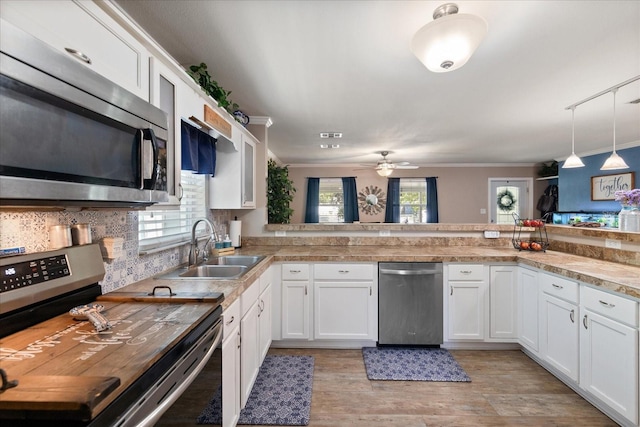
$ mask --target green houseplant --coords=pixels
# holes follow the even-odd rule
[[[267,193],[268,223],[273,224],[288,224],[293,213],[293,209],[289,208],[296,190],[293,186],[293,182],[289,178],[287,166],[278,166],[274,160],[269,159],[268,164]]]
[[[189,67],[189,74],[202,88],[205,92],[217,101],[219,107],[223,108],[233,116],[234,111],[239,110],[239,106],[231,101],[228,97],[231,93],[231,91],[227,91],[215,81],[207,71],[207,66],[204,62],[197,65],[193,65]]]

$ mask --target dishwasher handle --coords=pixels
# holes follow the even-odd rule
[[[440,274],[442,271],[422,269],[410,270],[386,269],[381,269],[378,271],[382,274],[397,275],[407,276],[412,275],[431,275]]]

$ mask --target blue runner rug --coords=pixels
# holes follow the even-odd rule
[[[446,349],[432,348],[376,347],[364,347],[362,351],[368,379],[373,380],[397,380],[420,381],[465,382],[472,381],[469,377]]]
[[[309,425],[314,364],[314,358],[310,356],[289,356],[267,355],[262,365],[246,405],[241,411],[238,424],[245,425],[272,425],[295,426]],[[222,424],[221,388],[218,388],[209,404],[197,419],[197,424]]]

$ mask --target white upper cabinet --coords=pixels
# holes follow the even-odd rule
[[[255,179],[256,143],[254,139],[234,124],[232,128],[232,144],[226,141],[218,141],[217,146],[216,175],[210,179],[209,208],[214,209],[248,209],[255,208]]]
[[[62,52],[75,58],[81,63],[145,100],[149,100],[149,54],[141,44],[93,2],[85,1],[19,1],[3,0],[0,4],[0,14],[3,18]]]

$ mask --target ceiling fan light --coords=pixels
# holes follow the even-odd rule
[[[581,159],[574,153],[572,153],[565,161],[562,167],[563,168],[574,168],[583,167],[585,166]]]
[[[488,26],[485,20],[478,16],[466,14],[457,14],[457,7],[445,15],[437,18],[422,27],[415,35],[412,41],[411,49],[414,54],[430,71],[438,73],[452,71],[461,67],[467,62],[486,35]]]
[[[623,158],[618,155],[614,150],[612,153],[600,169],[603,170],[609,170],[628,169],[629,167],[623,159]]]
[[[383,166],[381,166],[375,169],[378,174],[379,175],[383,177],[387,177],[391,175],[394,169]]]

